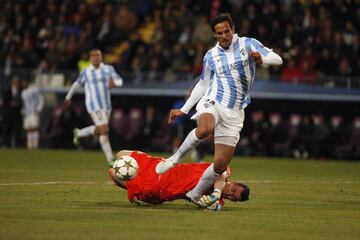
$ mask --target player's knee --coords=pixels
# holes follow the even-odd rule
[[[209,126],[199,126],[196,130],[196,135],[199,139],[203,139],[211,135],[213,131],[213,128]]]
[[[100,129],[100,135],[108,135],[109,134],[109,130],[108,126],[101,126]]]

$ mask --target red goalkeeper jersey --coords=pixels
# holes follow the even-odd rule
[[[162,175],[157,175],[155,171],[156,165],[164,159],[160,157],[153,157],[145,153],[134,151],[131,155],[138,163],[139,169],[136,177],[126,182],[126,185],[128,193],[128,198],[131,202],[134,200],[139,200],[154,204],[158,204],[167,201],[184,198],[186,193],[195,187],[203,173],[210,164],[211,163],[201,163],[179,164]]]

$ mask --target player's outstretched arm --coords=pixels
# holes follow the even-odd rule
[[[119,188],[127,189],[126,184],[125,182],[120,180],[116,179],[115,174],[115,172],[113,168],[109,168],[108,171],[108,173],[111,179],[116,186],[121,187]]]
[[[71,99],[74,94],[77,88],[81,87],[79,83],[76,81],[75,81],[70,88],[65,98],[63,106],[65,110],[66,109],[71,105]]]
[[[280,56],[272,51],[271,51],[265,56],[255,51],[251,51],[250,53],[250,57],[252,58],[254,62],[258,64],[275,65],[280,65],[282,64],[282,60]]]
[[[272,51],[271,51],[265,56],[261,56],[263,64],[272,65],[281,65],[283,62],[280,56],[274,52]]]
[[[118,159],[124,156],[129,156],[131,155],[133,151],[129,150],[120,150],[116,155],[116,159]]]
[[[200,99],[204,94],[205,93],[208,86],[208,80],[204,79],[200,79],[194,87],[189,97],[184,105],[181,109],[172,109],[169,114],[168,123],[171,124],[174,122],[177,117],[182,116],[188,113],[191,109]]]
[[[182,108],[180,110],[182,113],[187,114],[191,109],[203,96],[208,88],[210,83],[210,78],[212,70],[211,70],[209,65],[207,62],[207,54],[204,58],[203,64],[203,68],[201,76],[199,80],[193,88],[189,97]]]
[[[123,81],[120,77],[120,79],[113,79],[109,80],[109,88],[120,87],[123,85]]]
[[[113,66],[110,66],[110,75],[111,79],[109,81],[109,88],[117,87],[121,87],[123,84],[123,80],[120,76],[115,70]]]
[[[251,48],[249,53],[254,62],[258,64],[275,65],[281,65],[283,62],[280,56],[274,52],[273,51],[273,50],[269,48],[264,46],[262,43],[257,40],[253,38],[251,40]]]
[[[204,195],[201,197],[199,201],[202,206],[204,207],[208,207],[219,201],[221,197],[222,192],[225,186],[226,181],[228,177],[228,176],[227,172],[224,172],[224,173],[216,178],[214,185],[214,192],[209,195]]]
[[[172,109],[169,114],[168,123],[171,124],[174,122],[177,117],[185,115],[186,114],[179,109]]]
[[[44,106],[44,99],[41,93],[39,91],[38,93],[38,100],[37,109],[36,107],[37,114],[40,114]]]

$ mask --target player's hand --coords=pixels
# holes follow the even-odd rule
[[[112,80],[110,80],[109,83],[109,88],[112,88],[116,86],[114,81]]]
[[[209,206],[213,204],[219,200],[221,196],[221,192],[218,190],[214,190],[214,192],[212,194],[208,195],[203,195],[200,199],[199,201],[202,206],[205,207]]]
[[[213,211],[220,211],[222,208],[222,204],[218,201],[216,201],[216,202],[206,208],[206,210]]]
[[[262,64],[263,62],[261,56],[261,54],[260,53],[255,51],[254,53],[254,51],[250,51],[250,56],[253,60],[254,62],[258,64]]]
[[[170,112],[169,116],[168,121],[169,124],[173,123],[177,117],[185,115],[185,113],[184,113],[179,109],[172,109]]]
[[[63,105],[63,109],[66,110],[70,107],[71,104],[71,100],[69,100],[65,99]]]

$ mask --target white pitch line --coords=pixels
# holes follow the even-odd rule
[[[331,180],[333,181],[321,180],[318,181],[314,180],[276,180],[245,180],[242,182],[249,183],[308,183],[327,184],[360,184],[360,181],[356,181],[340,180]]]
[[[105,184],[114,184],[110,181],[106,182],[97,182],[83,181],[85,182],[77,181],[46,181],[44,182],[28,182],[26,183],[22,182],[4,183],[0,183],[0,186],[21,186],[42,185],[86,185]],[[243,182],[248,183],[298,183],[302,183],[333,184],[360,184],[360,181],[346,181],[348,180],[343,181],[339,180],[329,181],[309,181],[305,180],[303,181],[296,181],[288,180],[290,181],[280,180],[243,180]]]
[[[94,182],[84,182],[66,181],[54,181],[52,182],[38,182],[20,183],[22,182],[14,183],[0,183],[0,186],[19,186],[36,185],[60,185],[64,184],[69,185],[90,185],[97,184]]]

